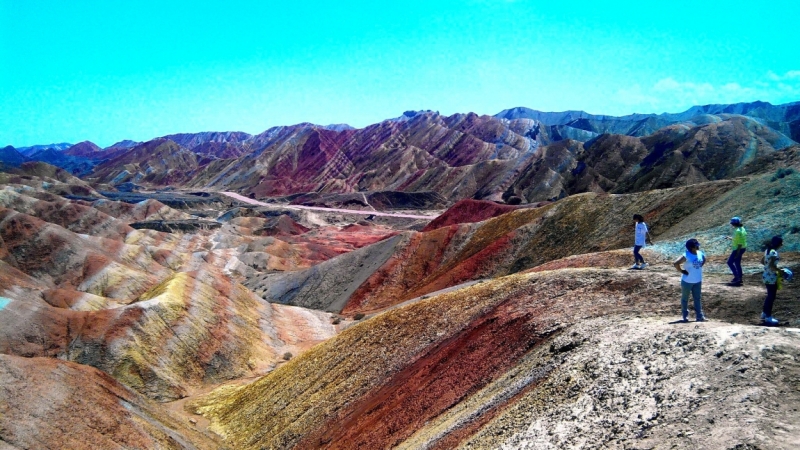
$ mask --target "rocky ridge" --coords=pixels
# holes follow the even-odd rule
[[[240,156],[224,156],[233,146],[225,135],[181,136],[192,148],[164,139],[121,152],[103,168],[109,177],[125,181],[132,192],[114,192],[108,184],[92,185],[44,163],[25,163],[0,177],[0,387],[0,442],[13,448],[126,446],[138,448],[662,448],[792,448],[797,446],[800,324],[799,284],[787,283],[774,307],[781,327],[761,328],[758,316],[764,293],[760,282],[759,243],[777,233],[785,236],[781,264],[800,271],[800,163],[796,148],[759,121],[722,111],[691,124],[670,125],[644,137],[604,135],[584,142],[565,140],[529,147],[551,131],[526,118],[516,122],[466,115],[442,117],[432,112],[413,112],[373,128],[388,137],[361,154],[366,136],[350,128],[279,127],[259,136],[239,137],[266,147]],[[552,200],[515,206],[470,200],[459,202],[433,223],[370,213],[375,206],[389,210],[418,201],[440,207],[441,193],[345,192],[358,177],[350,170],[382,153],[394,138],[398,151],[413,147],[453,168],[482,176],[458,181],[462,193]],[[147,189],[216,167],[220,169],[248,155],[251,168],[263,162],[294,170],[292,183],[327,180],[318,195],[290,195],[260,206],[202,190]],[[678,276],[671,264],[689,237],[699,238],[708,255],[703,301],[709,323],[678,323]],[[752,249],[745,254],[745,286],[726,286],[729,217],[744,216]],[[644,271],[629,270],[632,214],[643,213],[657,242],[643,251],[651,267]],[[215,225],[136,230],[135,222]],[[359,212],[324,210],[359,203]],[[323,206],[307,210],[288,201]],[[160,157],[141,161],[149,151]]]

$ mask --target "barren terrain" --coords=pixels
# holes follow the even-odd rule
[[[258,192],[291,190],[275,177],[246,192],[218,192],[211,186],[160,187],[189,174],[166,167],[178,158],[193,163],[202,158],[164,140],[121,152],[118,157],[160,152],[165,171],[152,164],[147,187],[82,180],[44,163],[28,163],[0,175],[0,449],[77,448],[429,448],[632,448],[800,448],[800,283],[793,281],[780,291],[773,311],[781,325],[765,328],[759,318],[765,290],[760,278],[761,244],[776,233],[784,237],[780,264],[800,274],[800,164],[795,146],[781,151],[769,146],[781,140],[749,119],[730,117],[687,134],[673,127],[642,138],[604,138],[593,141],[588,154],[569,142],[534,153],[541,161],[519,171],[484,173],[498,199],[501,193],[550,199],[513,205],[474,199],[448,202],[436,192],[307,192],[300,196],[259,197]],[[680,276],[671,265],[694,236],[708,255],[703,286],[704,322],[680,323]],[[454,163],[467,163],[407,129],[442,137],[463,135],[448,127],[473,125],[472,133],[493,136],[509,124],[472,116],[444,119],[427,114],[412,125],[382,124],[388,134],[396,133]],[[749,239],[743,287],[728,286],[729,217],[743,216]],[[644,215],[655,241],[642,251],[650,267],[629,271],[635,213]],[[315,146],[356,148],[355,133],[312,132],[301,127],[274,131],[310,139]],[[509,159],[442,172],[490,170],[536,148],[530,139],[508,134]],[[684,147],[644,162],[644,146],[657,144],[677,132]],[[308,185],[355,181],[318,175],[312,161],[297,169]],[[732,137],[754,145],[731,156],[724,152]],[[98,176],[119,177],[123,166],[99,164]],[[583,175],[572,172],[579,159],[601,161]],[[349,166],[332,150],[326,154],[344,174]],[[512,180],[550,180],[555,184],[514,186]],[[557,192],[582,184],[592,188],[560,198]],[[449,177],[438,182],[449,189],[471,183]],[[620,158],[604,161],[605,148],[618,148]],[[235,146],[220,146],[222,154],[238,158]],[[221,175],[216,181],[225,186],[243,181]],[[420,180],[430,176],[417,172],[396,177]],[[387,156],[390,148],[372,149]],[[498,148],[485,142],[477,149]]]

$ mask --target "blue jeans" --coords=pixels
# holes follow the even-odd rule
[[[767,292],[767,295],[764,302],[763,310],[764,314],[768,317],[772,317],[772,312],[774,301],[776,297],[777,291],[777,284],[765,284]]]
[[[635,245],[633,249],[633,254],[635,259],[635,263],[643,263],[645,262],[643,258],[640,254],[639,251],[643,246],[637,245]]]
[[[701,288],[702,282],[694,283],[689,283],[682,280],[681,285],[682,295],[681,299],[682,315],[683,319],[688,319],[688,300],[690,292],[693,298],[696,319],[700,319],[704,318],[701,303]]]
[[[727,261],[727,264],[733,274],[735,280],[742,280],[743,273],[741,263],[743,253],[747,250],[743,248],[739,250],[733,250]]]

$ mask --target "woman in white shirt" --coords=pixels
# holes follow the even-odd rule
[[[702,310],[701,299],[701,292],[703,271],[703,267],[706,261],[705,255],[700,249],[700,244],[696,239],[692,238],[686,242],[685,246],[687,251],[672,264],[678,271],[682,273],[681,282],[682,298],[681,296],[682,318],[682,322],[688,322],[688,299],[690,292],[693,298],[696,321],[701,322],[706,320]],[[684,267],[680,266],[685,263]]]

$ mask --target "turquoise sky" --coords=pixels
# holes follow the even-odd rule
[[[346,123],[359,127],[400,115],[404,110],[431,109],[446,114],[469,111],[493,115],[506,108],[522,106],[549,111],[579,109],[598,114],[679,112],[695,104],[764,100],[777,104],[800,100],[800,39],[797,35],[800,1],[655,2],[428,1],[377,2],[162,1],[64,1],[0,0],[0,147],[90,140],[104,147],[122,139],[145,140],[171,133],[238,130],[256,134],[272,126],[308,122],[321,124]]]

